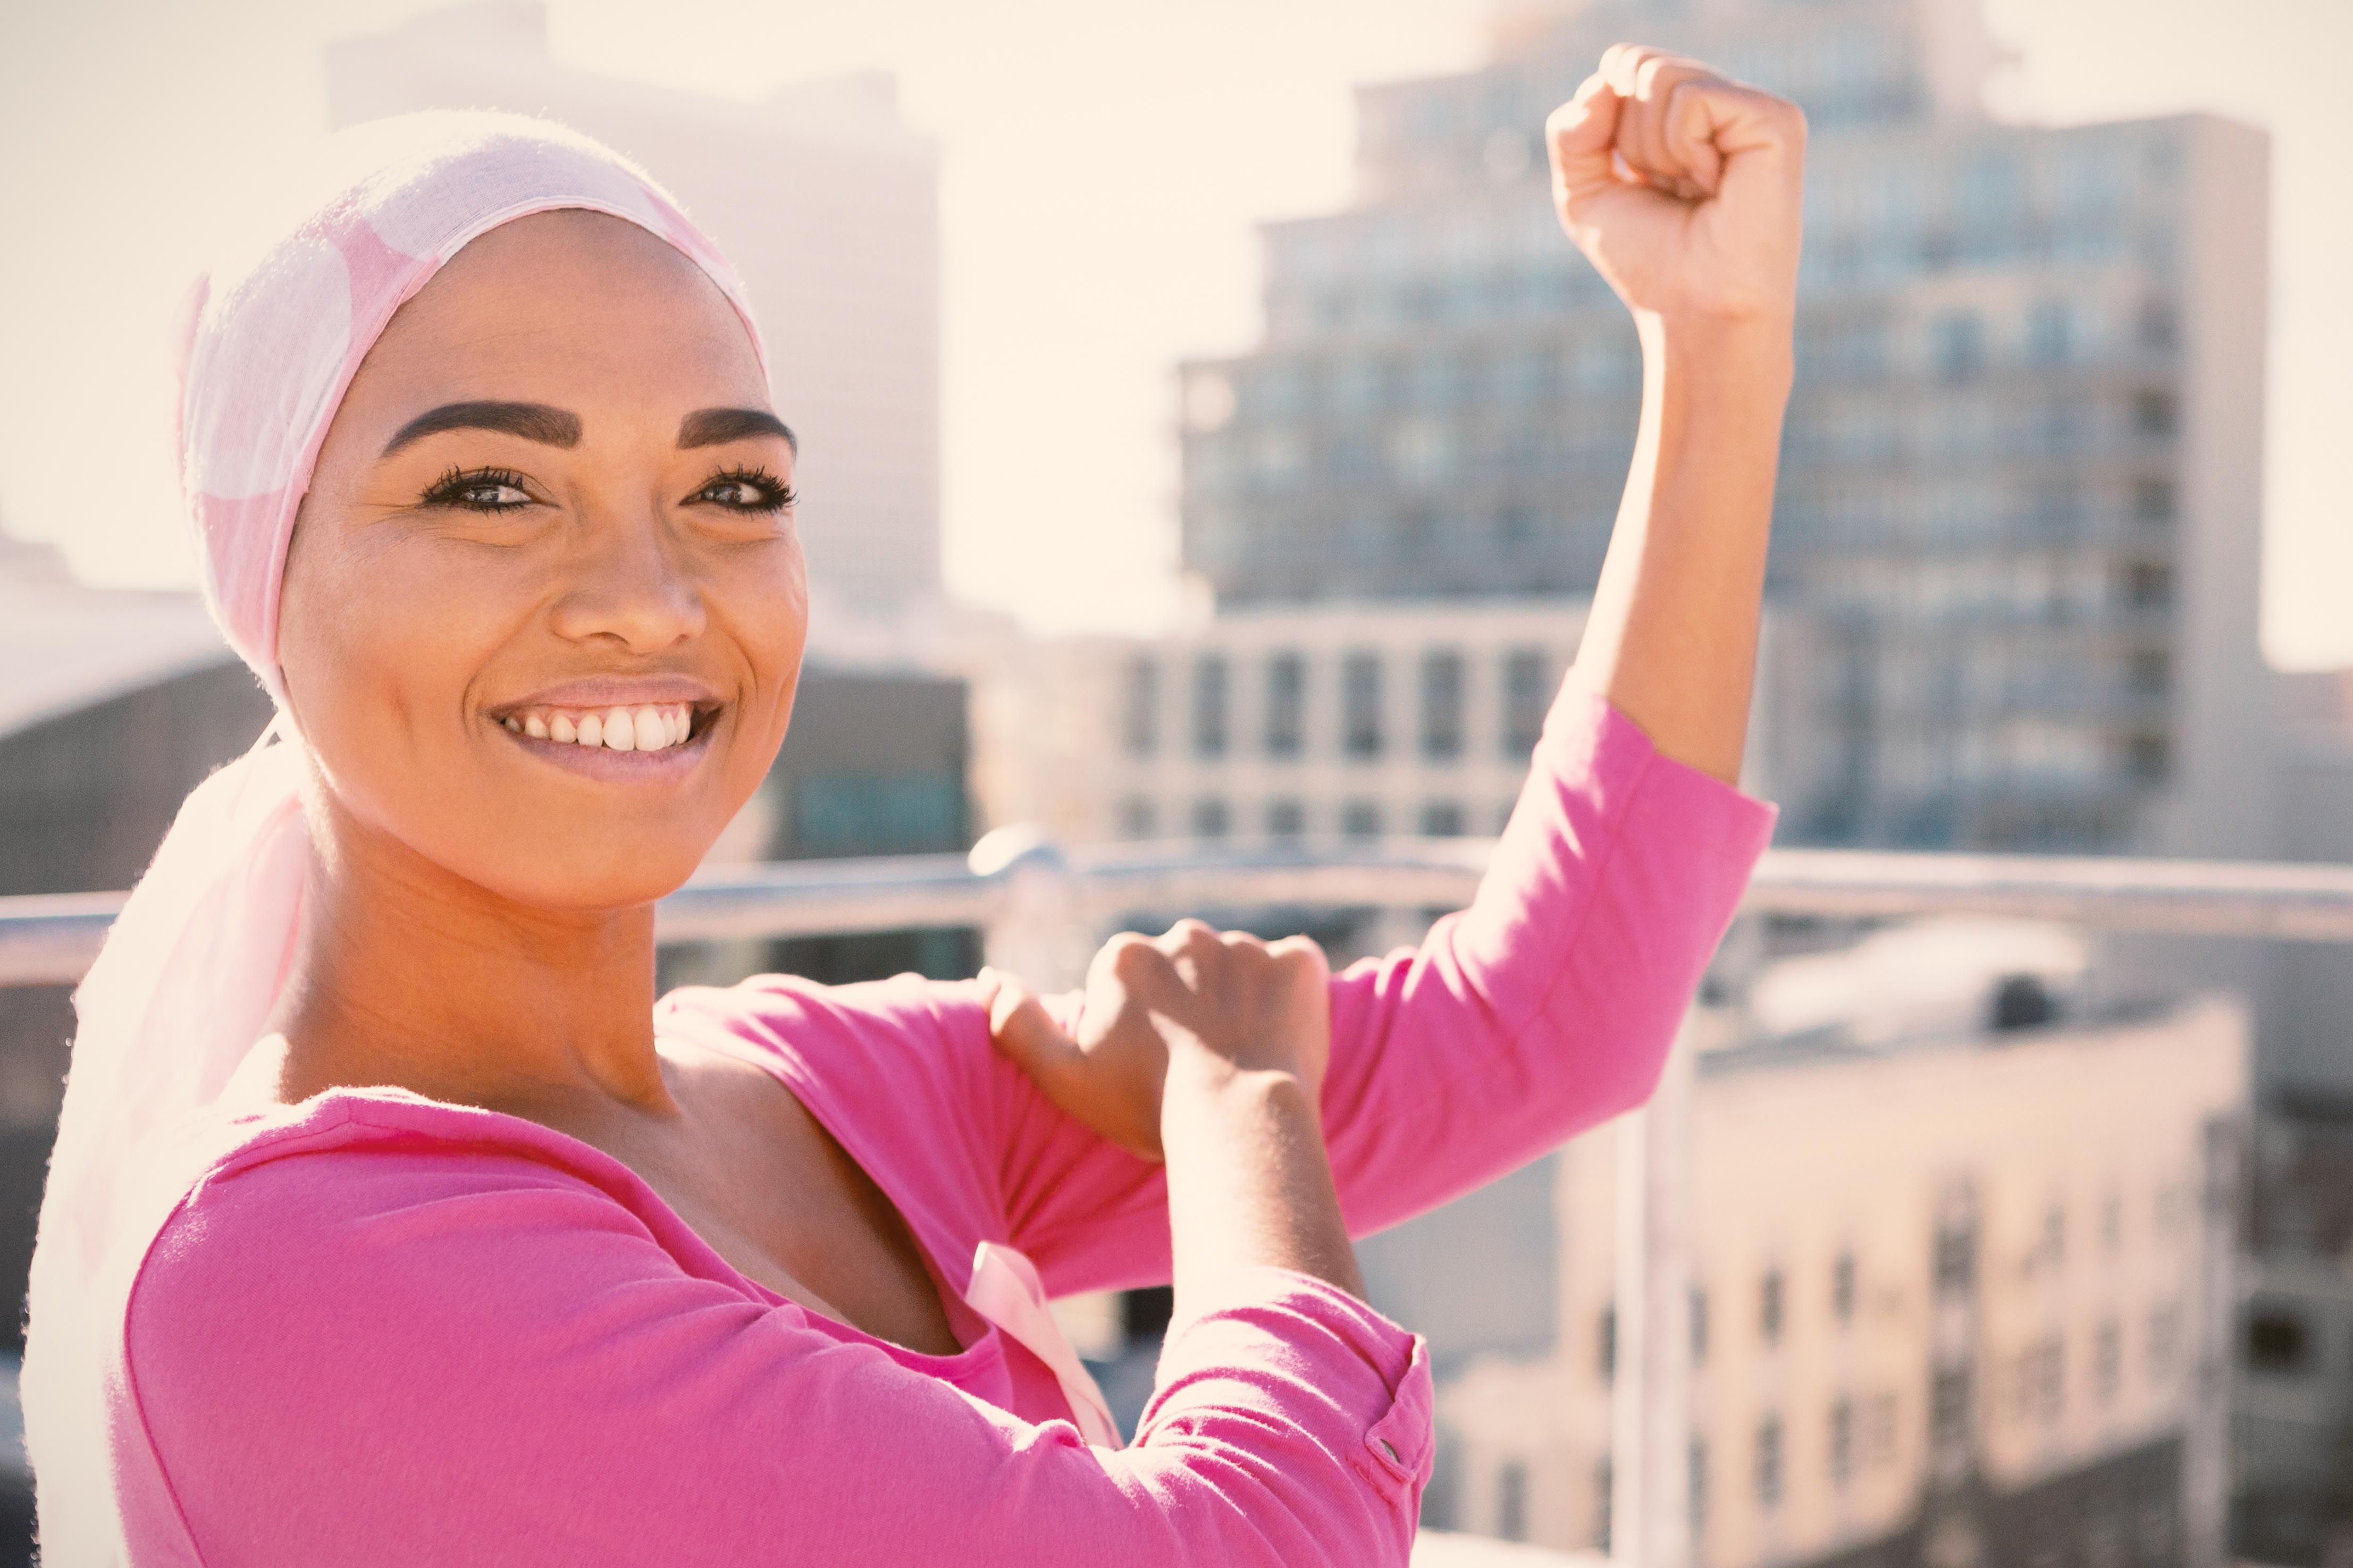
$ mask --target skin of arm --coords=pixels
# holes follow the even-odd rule
[[[1324,1141],[1318,1104],[1330,1037],[1328,970],[1320,949],[1303,937],[1271,943],[1187,920],[1155,940],[1124,934],[1104,946],[1090,969],[1089,992],[1109,1014],[1142,1021],[1082,1047],[1059,1028],[1037,999],[1012,978],[987,971],[993,1032],[1001,1047],[1064,1109],[1137,1153],[1166,1161],[1176,1311],[1180,1317],[1225,1275],[1266,1265],[1309,1275],[1363,1299],[1364,1287],[1341,1213]]]
[[[1792,325],[1799,242],[1805,120],[1792,103],[1721,78],[1696,62],[1651,49],[1618,46],[1547,124],[1556,206],[1566,229],[1635,315],[1644,362],[1644,392],[1635,455],[1577,659],[1587,679],[1648,734],[1661,752],[1732,784],[1737,778],[1746,735],[1779,434],[1793,370]]]

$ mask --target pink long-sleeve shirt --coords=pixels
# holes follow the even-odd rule
[[[1018,1247],[1056,1294],[1168,1279],[1164,1175],[1067,1119],[991,1047],[976,986],[907,978],[838,989],[772,976],[665,997],[656,1028],[755,1060],[790,1089],[899,1207],[938,1280],[962,1352],[943,1358],[910,1352],[803,1309],[733,1270],[627,1168],[593,1148],[523,1120],[387,1089],[332,1090],[294,1106],[222,1118],[218,1156],[186,1194],[138,1276],[110,1413],[127,1534],[137,1568],[378,1563],[978,1565],[1403,1564],[1431,1458],[1432,1389],[1420,1340],[1331,1286],[1281,1268],[1241,1272],[1170,1333],[1135,1440],[1117,1450],[1082,1442],[1054,1373],[958,1299],[978,1243]],[[1361,1235],[1430,1208],[1641,1101],[1771,828],[1771,809],[1656,752],[1632,723],[1572,681],[1555,706],[1515,813],[1472,908],[1440,922],[1419,949],[1359,963],[1332,980],[1333,1051],[1323,1102],[1332,1162],[1351,1228]]]

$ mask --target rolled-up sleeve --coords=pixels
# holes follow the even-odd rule
[[[294,1568],[319,1563],[675,1564],[993,1565],[1405,1564],[1430,1447],[1430,1377],[1418,1340],[1329,1286],[1279,1269],[1236,1273],[1168,1340],[1159,1389],[1133,1446],[1091,1448],[1066,1421],[1029,1424],[869,1344],[821,1331],[802,1314],[686,1269],[630,1212],[588,1184],[541,1163],[381,1152],[279,1160],[207,1186],[173,1220],[142,1269],[130,1310],[117,1439],[153,1460],[145,1482],[125,1485],[137,1562]]]

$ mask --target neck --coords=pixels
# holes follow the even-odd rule
[[[675,1115],[653,1038],[654,977],[653,907],[560,911],[523,905],[459,877],[394,839],[357,823],[314,791],[313,847],[295,963],[271,1026],[286,1041],[276,1076],[278,1098],[292,1101],[330,1088],[393,1085],[432,1098],[558,1123],[619,1110]]]

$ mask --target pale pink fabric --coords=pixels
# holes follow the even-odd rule
[[[83,1568],[120,1562],[122,1552],[104,1417],[104,1388],[119,1377],[121,1320],[132,1274],[192,1172],[174,1162],[174,1126],[217,1093],[256,1039],[283,983],[299,922],[308,842],[298,795],[301,744],[282,708],[272,732],[287,743],[258,746],[191,795],[76,997],[79,1021],[33,1259],[24,1398],[47,1562]],[[562,126],[508,115],[436,113],[375,121],[332,137],[314,165],[255,214],[190,300],[182,350],[181,472],[208,600],[231,646],[281,700],[277,658],[279,584],[297,513],[334,410],[355,371],[395,310],[472,237],[515,218],[557,207],[599,210],[647,228],[696,261],[734,305],[757,353],[759,341],[738,282],[714,249],[641,171]]]
[[[920,1356],[801,1309],[732,1269],[623,1165],[534,1123],[392,1091],[340,1091],[258,1115],[215,1114],[193,1177],[139,1276],[109,1412],[138,1568],[447,1563],[977,1568],[980,1564],[1383,1568],[1406,1563],[1432,1449],[1431,1384],[1420,1341],[1337,1290],[1282,1269],[1245,1272],[1171,1333],[1136,1440],[1116,1451],[1082,1442],[1067,1386],[1015,1337],[963,1309],[977,1249],[1016,1248],[1056,1294],[1166,1279],[1169,1241],[1163,1175],[1060,1114],[990,1044],[978,987],[913,979],[835,989],[774,975],[731,989],[675,992],[657,1008],[657,1031],[756,1062],[797,1097],[893,1201],[932,1266],[963,1352]],[[1351,1229],[1380,1228],[1493,1178],[1642,1099],[1771,828],[1771,810],[1656,753],[1634,725],[1572,681],[1556,705],[1515,814],[1472,908],[1439,923],[1421,948],[1356,965],[1332,981],[1334,1050],[1323,1110]]]

